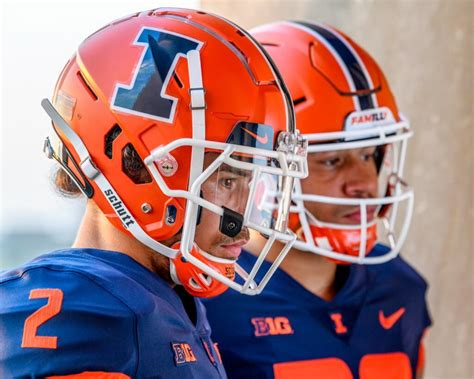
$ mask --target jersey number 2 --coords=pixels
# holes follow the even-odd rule
[[[21,348],[36,348],[57,349],[57,336],[38,336],[37,331],[40,326],[60,312],[63,298],[63,292],[59,289],[34,289],[30,291],[29,300],[36,299],[47,298],[48,300],[47,304],[40,308],[32,314],[25,320],[22,342]]]

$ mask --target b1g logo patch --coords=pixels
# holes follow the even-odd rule
[[[175,33],[153,28],[142,28],[134,42],[134,46],[143,46],[143,52],[137,65],[134,76],[130,84],[117,83],[111,102],[112,108],[130,114],[138,115],[157,120],[172,123],[178,99],[166,94],[168,84],[173,74],[178,61],[181,57],[185,58],[187,53],[192,50],[199,50],[203,42]]]
[[[254,335],[257,337],[267,336],[274,335],[286,335],[293,334],[294,331],[287,317],[260,317],[252,318],[251,321],[254,328]]]
[[[178,366],[183,364],[196,362],[196,358],[189,344],[188,343],[180,342],[172,342],[171,344],[174,355],[175,364]]]

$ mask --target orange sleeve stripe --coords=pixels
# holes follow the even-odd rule
[[[122,373],[99,372],[81,372],[83,373],[76,374],[56,376],[50,376],[45,379],[131,379],[131,377]]]
[[[425,365],[426,355],[425,350],[424,341],[428,332],[428,328],[426,328],[421,339],[419,349],[418,360],[416,370],[417,374],[423,371]]]
[[[321,359],[298,361],[277,363],[273,365],[274,375],[275,379],[282,379],[295,378],[302,379],[325,378],[352,379],[353,377],[350,369],[345,362],[338,358],[325,358]]]
[[[369,354],[362,357],[359,368],[359,377],[366,379],[378,379],[382,378],[387,379],[408,379],[413,377],[411,364],[409,358],[405,353],[399,352],[389,353]]]
[[[425,350],[423,342],[420,343],[419,352],[417,366],[416,371],[417,373],[423,370],[425,363]]]

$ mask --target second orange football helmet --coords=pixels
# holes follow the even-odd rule
[[[381,154],[377,164],[379,182],[377,198],[332,197],[302,192],[300,182],[296,183],[294,196],[293,219],[297,219],[293,226],[301,236],[295,247],[322,255],[342,263],[381,263],[393,258],[398,254],[407,234],[413,209],[413,192],[402,179],[408,137],[412,135],[408,121],[400,114],[384,74],[372,57],[350,38],[331,26],[305,22],[279,22],[258,27],[250,31],[268,51],[280,70],[289,89],[294,103],[298,128],[309,142],[308,153],[313,153],[375,146]],[[346,225],[324,222],[306,209],[309,202],[360,207],[360,225]],[[378,237],[384,237],[391,246],[390,250],[382,256],[367,257],[378,238],[376,220],[372,221],[368,215],[368,209],[378,208]],[[404,206],[404,214],[400,218],[399,205]]]

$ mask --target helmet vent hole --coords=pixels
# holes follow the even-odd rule
[[[240,30],[238,30],[236,31],[239,36],[244,37],[245,37],[245,34]]]
[[[176,75],[176,71],[173,75],[173,77],[177,84],[180,88],[183,88],[184,86],[182,82],[179,78],[177,74]]]
[[[111,159],[113,155],[113,143],[117,137],[121,134],[122,131],[120,127],[116,124],[115,124],[105,136],[105,153],[108,158]]]
[[[146,168],[144,163],[131,143],[129,143],[122,149],[122,171],[136,184],[141,184],[148,183],[152,182],[152,178],[150,174]]]
[[[92,89],[89,84],[88,84],[80,71],[78,71],[77,74],[77,76],[79,80],[82,84],[85,89],[94,101],[98,100],[98,98],[97,96]]]
[[[228,42],[236,49],[236,50],[247,63],[249,62],[248,58],[236,44],[231,41]]]
[[[189,280],[189,284],[192,285],[190,286],[197,290],[201,290],[201,288],[194,278],[190,278]]]
[[[276,47],[277,47],[281,46],[275,43],[265,42],[263,43],[259,43],[263,46]]]
[[[305,96],[298,98],[293,100],[293,104],[295,107],[300,104],[306,101],[307,100]]]

